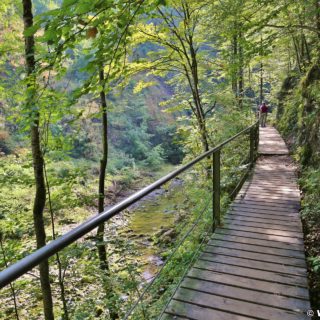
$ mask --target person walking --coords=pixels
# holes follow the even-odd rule
[[[260,107],[260,125],[261,127],[265,127],[266,125],[267,115],[268,111],[268,107],[264,101]]]

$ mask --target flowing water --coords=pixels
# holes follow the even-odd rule
[[[129,221],[126,230],[135,243],[136,248],[139,253],[139,257],[136,258],[143,264],[142,275],[145,281],[150,281],[154,276],[159,268],[163,263],[159,255],[161,249],[154,242],[156,235],[160,232],[164,232],[171,229],[175,224],[179,210],[179,203],[182,203],[184,199],[182,181],[177,179],[171,185],[168,189],[158,189],[136,204],[130,209]]]

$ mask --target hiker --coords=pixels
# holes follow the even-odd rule
[[[260,123],[261,127],[265,127],[266,125],[267,115],[268,111],[268,107],[264,101],[260,107]]]

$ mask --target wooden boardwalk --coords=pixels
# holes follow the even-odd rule
[[[265,320],[296,320],[309,319],[305,313],[310,307],[302,228],[299,215],[300,195],[296,182],[295,169],[288,155],[288,151],[278,132],[273,128],[268,127],[260,129],[259,157],[251,177],[244,185],[225,218],[222,226],[218,228],[199,258],[183,280],[161,318],[162,320],[173,319],[222,320],[264,319]]]

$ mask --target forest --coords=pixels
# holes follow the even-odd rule
[[[256,122],[259,105],[265,101],[271,109],[267,123],[276,127],[284,138],[298,167],[298,179],[302,197],[301,210],[307,261],[311,303],[313,310],[320,308],[320,8],[317,0],[22,0],[1,0],[0,5],[0,270],[2,270],[125,198],[129,195],[207,151]],[[211,181],[208,176],[211,161],[195,167],[129,208],[53,256],[0,291],[0,319],[65,319],[157,319],[193,259],[193,255],[206,239],[210,226],[210,196]],[[246,167],[243,161],[247,156],[248,140],[244,137],[226,147],[221,159],[222,213],[226,212],[231,200],[230,194]]]

